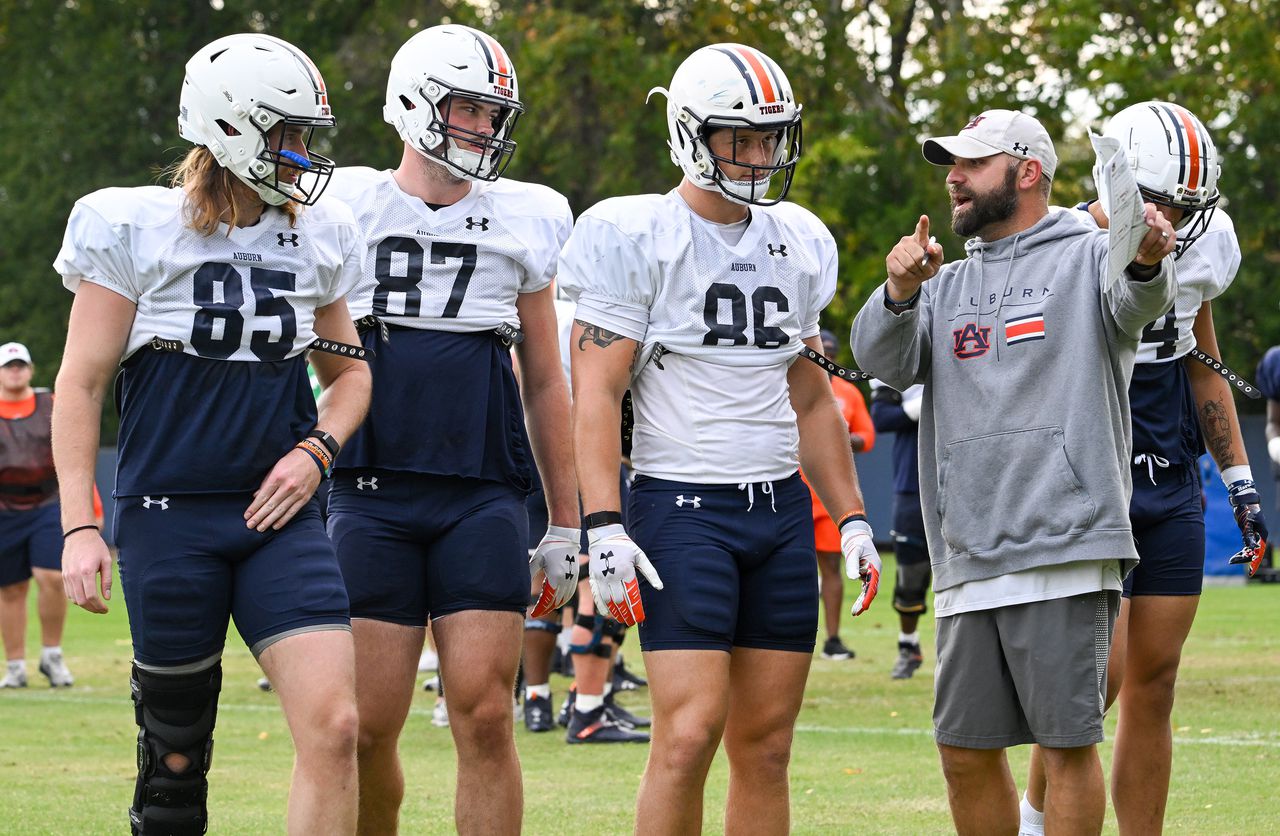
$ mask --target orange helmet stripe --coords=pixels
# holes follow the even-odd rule
[[[772,103],[778,101],[778,93],[775,89],[770,79],[769,74],[764,65],[753,49],[746,47],[737,50],[738,55],[743,58],[750,67],[763,94],[766,103]]]
[[[1172,109],[1181,123],[1187,137],[1190,167],[1186,188],[1193,190],[1199,188],[1201,163],[1200,141],[1196,127],[1189,113],[1183,108],[1175,106]]]
[[[496,40],[484,33],[480,33],[482,40],[482,44],[486,46],[493,57],[493,67],[497,77],[498,86],[510,88],[512,72],[510,62],[504,50]]]

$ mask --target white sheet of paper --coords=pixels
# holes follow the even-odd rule
[[[1107,274],[1102,288],[1107,291],[1135,258],[1140,244],[1148,229],[1143,218],[1143,201],[1134,175],[1118,139],[1091,133],[1090,139],[1096,155],[1094,170],[1095,183],[1103,209],[1109,220],[1109,249]]]

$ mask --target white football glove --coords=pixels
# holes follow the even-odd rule
[[[861,592],[853,604],[851,612],[855,617],[867,611],[877,594],[882,566],[880,557],[874,546],[872,530],[868,523],[862,520],[855,520],[845,524],[841,530],[841,548],[845,561],[846,573],[850,579],[860,579],[862,583]]]
[[[663,589],[663,584],[655,569],[643,551],[632,540],[620,523],[593,528],[588,530],[590,561],[590,584],[598,614],[605,614],[630,627],[643,621],[645,616],[636,574],[637,568],[655,589]]]
[[[565,605],[573,595],[578,583],[578,557],[580,546],[580,529],[549,525],[546,533],[529,560],[531,581],[536,581],[540,572],[543,577],[540,597],[529,613],[529,617],[540,618]]]

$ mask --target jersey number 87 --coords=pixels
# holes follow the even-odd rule
[[[402,315],[408,317],[420,316],[422,291],[420,284],[423,278],[425,249],[416,239],[391,235],[381,241],[377,247],[375,265],[376,286],[373,301],[373,314],[378,315],[397,315],[388,310],[391,293],[404,293],[404,299]],[[477,248],[475,244],[461,244],[434,240],[430,246],[430,264],[443,265],[450,259],[459,259],[460,263],[448,299],[440,316],[444,318],[457,318],[476,264]],[[406,255],[406,268],[403,275],[392,275],[392,256],[398,253]]]

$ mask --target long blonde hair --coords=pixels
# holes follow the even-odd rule
[[[270,208],[253,190],[241,181],[228,169],[220,165],[206,147],[196,146],[191,149],[184,158],[173,165],[169,171],[171,185],[185,190],[184,214],[187,225],[201,234],[211,235],[218,230],[220,222],[226,220],[229,227],[236,227],[238,219],[259,206]],[[295,202],[289,201],[278,208],[288,215],[291,227],[296,225],[299,207]],[[229,208],[230,218],[223,217]]]

